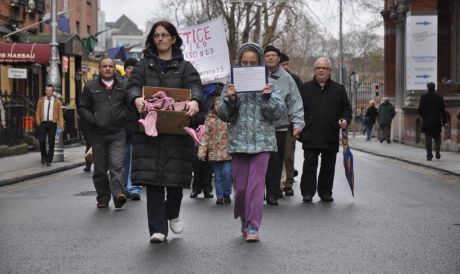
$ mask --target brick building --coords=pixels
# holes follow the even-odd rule
[[[1,0],[0,5],[0,92],[5,100],[13,95],[26,101],[27,108],[24,115],[31,115],[35,105],[42,93],[47,80],[47,73],[49,66],[51,31],[50,23],[40,21],[50,17],[51,5],[51,0]],[[59,68],[61,80],[61,89],[62,99],[66,110],[65,114],[66,120],[66,136],[73,138],[76,134],[76,105],[83,85],[84,61],[88,56],[88,52],[81,40],[98,32],[98,11],[100,4],[98,0],[56,0],[58,14],[68,25],[68,31],[63,28],[57,28],[57,34],[58,50],[60,59]],[[11,76],[11,70],[22,72],[18,76]],[[13,31],[24,29],[14,35]]]
[[[397,109],[397,115],[393,121],[392,130],[392,139],[398,142],[418,146],[424,146],[424,136],[421,132],[421,118],[417,112],[420,95],[426,91],[425,82],[435,82],[438,93],[444,96],[449,125],[448,130],[442,133],[443,140],[442,145],[442,150],[460,151],[460,1],[456,0],[385,0],[383,14],[385,31],[384,46],[384,77],[385,93]],[[424,68],[414,68],[407,65],[413,63],[414,57],[410,43],[415,35],[426,35],[422,33],[412,33],[415,24],[411,24],[411,18],[429,18],[434,18],[433,25],[438,27],[433,31],[436,36],[432,48],[437,49],[430,60],[435,60],[431,66],[434,76],[423,72],[419,75],[415,73],[416,69],[424,70]],[[420,24],[427,25],[432,24],[424,19]],[[413,83],[424,83],[414,87]],[[411,80],[417,77],[417,81]]]

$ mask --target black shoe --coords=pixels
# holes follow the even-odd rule
[[[388,139],[387,144],[391,144],[391,140],[390,142]]]
[[[383,139],[382,140],[381,138],[380,143],[383,143]]]
[[[50,162],[46,162],[46,166],[51,166]]]
[[[202,192],[200,191],[195,191],[195,190],[190,193],[190,198],[197,198],[197,196]]]
[[[131,195],[127,195],[132,197],[129,198],[133,201],[137,201],[141,200],[141,195],[138,193],[132,193]]]
[[[436,159],[440,159],[441,157],[441,155],[439,151],[436,151],[435,155]]]
[[[44,165],[46,164],[46,160],[45,159],[41,159],[41,164]]]
[[[268,196],[266,201],[268,205],[278,205],[278,202],[276,197],[272,196]]]
[[[311,195],[304,195],[302,200],[303,202],[308,203],[312,202],[312,200],[313,196]]]
[[[231,204],[231,200],[230,196],[224,196],[223,198],[224,204]]]
[[[286,187],[284,190],[285,197],[286,196],[293,196],[294,194],[294,192],[292,188],[290,187]]]
[[[427,156],[427,161],[432,161],[433,156]]]
[[[296,170],[295,169],[293,173],[293,177],[299,176],[298,175],[298,171]]]
[[[108,208],[108,202],[104,201],[98,201],[97,204],[97,208]]]
[[[217,198],[216,203],[217,204],[224,204],[224,199],[222,198]]]
[[[334,201],[332,197],[333,196],[326,195],[322,195],[324,196],[320,196],[320,199],[324,202],[332,202]]]
[[[211,192],[207,191],[203,191],[204,197],[205,198],[213,198],[214,196]]]
[[[127,196],[125,194],[121,193],[120,193],[116,195],[113,200],[115,208],[117,208],[118,209],[123,207],[123,206],[127,201]]]
[[[91,171],[91,167],[90,166],[86,166],[83,170],[86,172],[90,172]]]

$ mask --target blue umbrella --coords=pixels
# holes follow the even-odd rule
[[[355,186],[354,181],[353,160],[353,156],[351,152],[350,148],[348,144],[348,135],[346,129],[342,129],[342,136],[343,156],[343,162],[344,166],[345,174],[346,177],[352,193],[353,198],[354,196],[354,188]]]

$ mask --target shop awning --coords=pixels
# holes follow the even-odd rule
[[[0,63],[25,63],[29,62],[43,64],[48,64],[50,57],[50,44],[43,44],[33,43],[29,44],[23,43],[0,43]]]

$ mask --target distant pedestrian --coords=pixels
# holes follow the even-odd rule
[[[0,118],[1,126],[2,128],[6,128],[6,119],[5,112],[3,104],[3,100],[0,96]]]
[[[88,82],[85,86],[81,95],[78,110],[80,117],[88,123],[91,128],[91,140],[94,166],[93,181],[97,194],[97,208],[107,208],[112,195],[115,208],[121,208],[127,202],[127,196],[126,183],[123,177],[123,157],[125,148],[126,136],[126,124],[127,120],[126,107],[127,98],[123,80],[115,78],[115,63],[113,59],[104,56],[98,63],[99,75],[95,79]]]
[[[212,164],[213,168],[217,200],[216,199],[216,204],[231,204],[232,177],[231,156],[227,153],[228,145],[228,140],[227,123],[218,118],[217,113],[220,102],[219,97],[215,96],[211,100],[213,101],[211,108],[204,124],[205,128],[198,151],[198,158],[202,161],[208,161]]]
[[[441,142],[441,136],[442,126],[447,126],[447,118],[443,96],[440,95],[435,92],[435,84],[431,82],[426,85],[428,90],[429,91],[421,96],[418,111],[423,120],[422,123],[422,131],[425,135],[425,145],[427,153],[426,157],[428,161],[431,161],[433,157],[432,150],[432,139],[434,139],[434,145],[436,160],[441,158],[440,150]]]
[[[192,160],[195,154],[193,138],[183,135],[176,135],[160,133],[154,138],[136,129],[133,135],[133,149],[132,176],[133,184],[146,187],[148,225],[151,243],[160,243],[165,241],[169,232],[168,225],[173,233],[180,234],[183,230],[183,223],[179,218],[184,188],[190,188],[190,183],[192,179]],[[142,87],[149,86],[189,89],[191,90],[191,100],[187,103],[189,109],[185,114],[184,119],[194,117],[199,111],[203,103],[203,93],[200,75],[192,64],[184,59],[182,51],[182,39],[174,25],[166,21],[159,21],[154,23],[147,36],[143,56],[136,65],[128,82],[128,90],[130,106],[135,106],[138,112],[142,114],[145,102],[142,96]]]
[[[128,120],[126,124],[126,140],[124,156],[123,161],[123,168],[124,172],[123,175],[126,182],[128,198],[134,201],[142,200],[141,199],[142,186],[132,186],[131,174],[132,154],[132,147],[133,129],[134,125],[138,123],[138,116],[134,109],[129,109],[129,108],[125,111],[127,112]],[[124,66],[125,75],[124,76],[125,86],[132,73],[133,68],[137,64],[138,60],[134,58],[130,58],[125,61]]]
[[[285,145],[284,150],[283,168],[281,176],[281,180],[280,184],[281,188],[281,197],[283,193],[287,196],[293,196],[294,192],[293,188],[294,178],[298,173],[294,166],[296,139],[293,135],[293,126],[294,125],[290,124],[286,137]],[[280,54],[280,64],[291,76],[294,80],[299,90],[302,83],[300,77],[295,74],[289,69],[290,59],[288,55],[282,52]]]
[[[280,57],[281,53],[279,49],[270,45],[264,48],[264,60],[269,72],[269,77],[275,80],[280,90],[280,95],[285,105],[286,113],[274,122],[276,133],[277,151],[270,153],[270,157],[266,177],[266,201],[268,205],[278,205],[278,198],[282,196],[280,184],[284,160],[286,139],[288,134],[297,139],[300,135],[305,124],[304,117],[304,113],[302,101],[297,85],[291,75],[280,66]],[[293,194],[292,185],[288,188],[288,192]]]
[[[247,242],[259,241],[259,231],[262,220],[265,180],[270,153],[277,151],[274,121],[280,118],[285,113],[285,105],[281,98],[280,90],[275,81],[269,77],[269,83],[257,90],[238,94],[234,84],[230,84],[223,90],[218,115],[224,121],[229,123],[228,127],[229,143],[228,152],[232,157],[232,169],[235,194],[234,218],[241,218],[241,231]],[[252,43],[245,43],[237,50],[238,66],[264,65],[263,53],[259,45]]]
[[[391,143],[390,137],[391,133],[391,126],[392,120],[394,117],[396,113],[394,107],[390,102],[388,97],[384,97],[383,100],[384,102],[379,106],[378,111],[379,133],[380,143],[384,142],[385,140],[388,144]]]
[[[53,160],[54,155],[55,137],[58,129],[62,132],[64,128],[64,121],[61,101],[53,95],[54,89],[54,85],[48,84],[45,88],[45,95],[40,98],[37,104],[36,115],[36,122],[39,134],[39,140],[41,155],[41,163],[50,166]],[[48,140],[48,152],[46,148],[46,137]]]
[[[369,105],[364,116],[365,126],[367,136],[366,140],[369,141],[371,140],[372,134],[372,130],[377,118],[378,114],[377,108],[375,106],[375,102],[374,100],[370,100],[369,103]]]
[[[304,202],[310,202],[317,191],[321,200],[325,202],[333,202],[332,192],[336,161],[336,156],[339,149],[339,130],[347,128],[351,118],[352,109],[344,86],[330,79],[331,71],[331,63],[328,58],[322,57],[316,60],[314,64],[314,76],[313,80],[303,83],[300,90],[303,102],[305,114],[305,126],[300,139],[303,145],[304,153],[303,173],[300,187]],[[319,174],[317,174],[318,162],[318,158],[321,154],[321,164]]]

